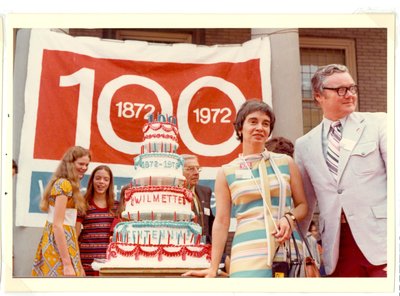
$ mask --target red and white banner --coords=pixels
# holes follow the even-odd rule
[[[89,37],[72,37],[63,33],[33,29],[31,33],[25,94],[25,112],[20,147],[19,170],[17,186],[17,225],[43,227],[46,214],[40,213],[38,206],[41,193],[64,153],[70,146],[79,145],[91,149],[92,159],[88,174],[99,164],[109,164],[115,176],[116,190],[131,180],[133,159],[139,152],[143,136],[142,127],[150,114],[159,113],[176,116],[180,135],[178,154],[198,154],[200,164],[205,168],[201,176],[203,183],[213,185],[216,168],[234,159],[241,150],[235,135],[233,125],[237,110],[246,99],[260,98],[271,105],[270,66],[270,46],[268,38],[255,39],[240,45],[200,46],[189,44],[151,44],[146,42],[132,41],[118,42]]]

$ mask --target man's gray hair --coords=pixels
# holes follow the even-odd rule
[[[327,77],[331,76],[335,73],[342,73],[349,72],[348,68],[344,65],[338,64],[328,64],[330,65],[323,66],[319,68],[318,69],[314,74],[311,80],[313,98],[315,99],[315,95],[316,93],[320,93],[323,91],[324,83]]]
[[[184,160],[185,161],[189,159],[194,159],[198,160],[198,157],[196,155],[188,154],[182,154],[180,155]]]

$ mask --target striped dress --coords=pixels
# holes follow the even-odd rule
[[[261,187],[259,166],[260,162],[265,162],[266,173],[269,177],[264,179],[268,180],[271,200],[271,211],[275,221],[277,220],[279,209],[279,202],[280,188],[277,176],[276,176],[269,160],[264,160],[260,154],[246,156],[245,158],[239,157],[223,167],[227,182],[231,193],[232,211],[237,220],[237,225],[234,238],[232,243],[231,258],[230,277],[272,277],[271,264],[272,258],[267,255],[274,256],[276,248],[273,236],[268,235],[274,228],[267,227],[264,218],[266,212],[264,208],[262,197],[259,191]],[[270,153],[271,157],[273,156],[276,163],[286,184],[290,184],[290,177],[287,156],[282,154]],[[290,185],[286,185],[286,202],[279,211],[288,212],[292,205]],[[249,174],[249,168],[251,169],[254,179]]]
[[[106,251],[110,241],[110,228],[115,216],[109,212],[108,208],[100,208],[96,206],[92,199],[89,203],[88,209],[85,216],[78,216],[77,221],[82,223],[83,228],[79,238],[79,245],[82,264],[86,274],[86,276],[98,276],[98,272],[93,270],[91,266],[92,263],[95,258],[104,259],[106,258]],[[115,212],[118,206],[118,202],[116,201],[113,207],[113,211]]]

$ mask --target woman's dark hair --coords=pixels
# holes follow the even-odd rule
[[[114,185],[114,181],[113,174],[110,168],[106,165],[98,165],[93,171],[90,177],[89,178],[87,189],[85,194],[84,197],[86,201],[86,202],[88,206],[91,199],[92,199],[95,193],[94,184],[94,178],[97,171],[104,170],[107,172],[110,178],[110,182],[106,192],[106,198],[108,211],[113,214],[114,214],[113,210],[114,200],[115,202]]]
[[[272,133],[274,127],[275,121],[275,116],[270,106],[264,102],[260,100],[256,99],[251,99],[244,102],[237,113],[234,125],[238,141],[243,142],[243,138],[241,133],[243,126],[243,124],[247,116],[252,113],[258,111],[264,112],[270,119],[270,133]]]
[[[266,147],[268,151],[284,154],[288,155],[292,157],[293,157],[294,150],[294,146],[292,142],[288,139],[283,137],[273,137],[266,142],[265,147]]]
[[[308,232],[309,230],[310,232],[313,227],[317,227],[316,223],[312,220],[310,223],[308,230]]]

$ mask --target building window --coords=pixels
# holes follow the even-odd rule
[[[152,31],[120,30],[115,30],[115,39],[124,40],[135,40],[152,42],[171,43],[192,43],[192,34],[183,32],[158,32]]]
[[[107,39],[128,40],[134,40],[151,42],[158,43],[156,42],[165,43],[189,43],[203,45],[205,44],[205,29],[158,29],[146,28],[140,29],[136,28],[126,29],[78,29],[72,28],[67,31],[72,36],[90,36]]]
[[[357,81],[355,57],[355,44],[354,40],[348,39],[318,38],[304,37],[300,37],[300,58],[301,68],[302,90],[303,118],[303,132],[306,133],[319,124],[322,118],[322,111],[313,101],[311,87],[311,78],[314,73],[320,66],[334,63],[343,64],[347,66],[355,81]]]
[[[108,38],[116,39],[121,40],[135,40],[152,42],[167,43],[183,43],[204,44],[205,29],[106,29],[104,33]]]

